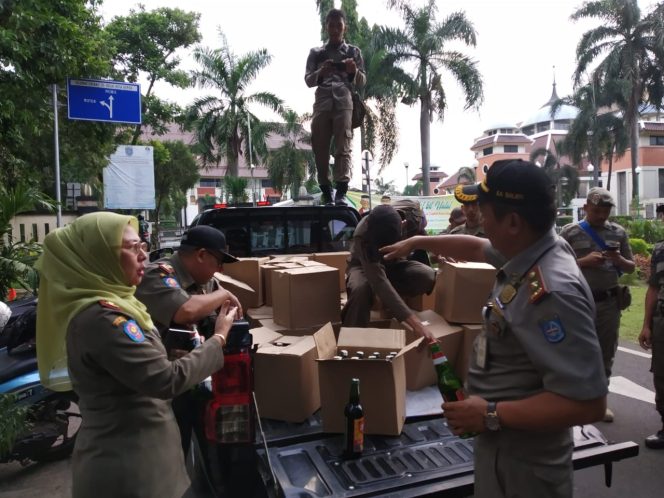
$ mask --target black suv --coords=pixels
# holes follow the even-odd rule
[[[262,256],[274,254],[286,254],[324,252],[333,252],[347,250],[355,228],[360,219],[360,215],[354,208],[341,206],[289,206],[279,207],[268,206],[264,207],[230,207],[210,209],[204,211],[195,217],[190,226],[209,225],[221,230],[225,234],[230,253],[239,257]]]

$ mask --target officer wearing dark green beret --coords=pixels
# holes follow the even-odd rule
[[[475,341],[467,381],[468,399],[442,405],[448,425],[457,434],[477,432],[474,442],[475,476],[474,497],[479,498],[525,496],[568,498],[572,496],[572,426],[594,422],[602,418],[606,406],[607,382],[604,374],[600,349],[593,322],[594,306],[592,295],[569,246],[553,229],[556,213],[554,187],[546,173],[532,163],[519,160],[494,162],[483,182],[475,186],[487,239],[463,235],[445,235],[433,237],[415,237],[381,249],[386,259],[402,256],[417,247],[452,258],[489,262],[499,267],[494,287],[484,308],[484,328]]]

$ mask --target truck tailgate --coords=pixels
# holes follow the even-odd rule
[[[264,449],[259,451],[260,462],[271,494],[297,498],[395,496],[393,497],[436,496],[454,497],[471,495],[473,488],[473,453],[472,439],[460,439],[449,431],[442,417],[407,423],[399,437],[369,436],[365,437],[365,451],[361,458],[350,460],[341,459],[343,438],[338,435],[322,435],[311,441],[312,434],[307,434],[307,440],[296,441],[276,438],[278,446],[268,447],[269,460]],[[631,442],[610,445],[594,426],[575,427],[574,469],[603,464],[610,470],[611,462],[638,455],[638,445]]]

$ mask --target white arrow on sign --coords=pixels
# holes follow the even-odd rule
[[[113,117],[113,103],[114,97],[111,95],[108,100],[109,100],[109,104],[104,101],[100,101],[99,103],[103,106],[109,109],[110,115],[110,119],[114,118]]]

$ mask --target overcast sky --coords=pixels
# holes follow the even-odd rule
[[[440,166],[447,174],[453,174],[459,167],[472,165],[474,158],[470,148],[477,137],[493,123],[518,123],[538,110],[551,96],[554,65],[558,94],[562,97],[572,92],[572,75],[575,65],[575,48],[582,33],[595,25],[586,21],[575,23],[568,19],[582,2],[578,0],[438,0],[438,20],[457,10],[464,10],[478,32],[478,47],[462,50],[476,60],[484,81],[485,100],[479,111],[463,111],[463,95],[449,74],[443,81],[448,95],[448,108],[443,122],[435,121],[431,128],[431,165]],[[203,45],[214,48],[219,46],[219,29],[225,34],[232,49],[237,55],[265,47],[273,57],[270,66],[261,72],[251,90],[274,92],[298,113],[311,112],[315,91],[304,84],[305,63],[310,48],[321,44],[319,23],[315,0],[154,0],[141,0],[148,11],[161,6],[201,12],[200,28]],[[382,174],[384,181],[393,181],[400,190],[406,182],[405,162],[409,163],[408,176],[412,177],[421,167],[419,132],[419,104],[411,108],[401,106],[398,115],[400,130],[400,147],[392,163]],[[401,26],[398,13],[386,9],[384,0],[357,0],[359,15],[372,24]],[[211,94],[209,90],[175,90],[165,85],[156,88],[160,96],[186,106],[197,96]],[[135,0],[106,0],[101,11],[106,22],[118,15],[126,15],[140,3]],[[354,177],[350,185],[360,186],[359,143],[354,149]],[[183,53],[183,69],[193,69],[196,64]],[[638,0],[642,9],[648,12],[653,0]],[[257,107],[251,111],[265,119],[271,116]],[[413,0],[412,5],[423,5],[425,0]]]

